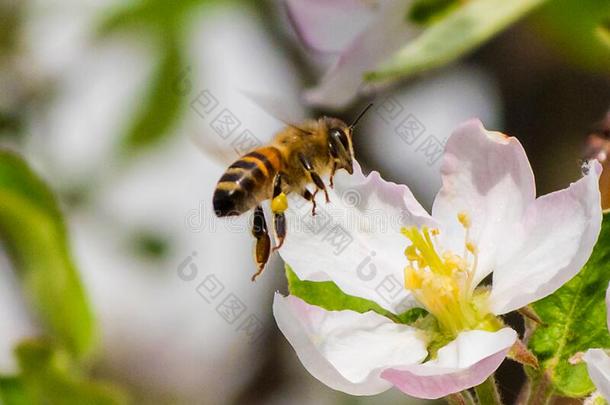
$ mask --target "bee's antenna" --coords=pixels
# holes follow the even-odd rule
[[[371,103],[367,105],[357,117],[349,127],[351,129],[352,129],[356,126],[359,121],[365,114],[373,105],[373,103]]]

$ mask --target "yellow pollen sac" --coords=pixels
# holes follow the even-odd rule
[[[434,228],[435,229],[431,229],[430,232],[432,236],[437,236],[441,233],[440,232],[438,229]]]
[[[415,246],[413,245],[409,245],[405,250],[405,255],[409,261],[418,261],[418,260],[420,257]]]
[[[471,224],[470,216],[466,212],[462,211],[463,212],[458,213],[457,218],[460,223],[463,227],[467,229],[470,228]]]
[[[446,265],[451,271],[458,270],[464,271],[467,270],[467,265],[463,258],[451,252],[447,251],[443,253],[443,259]]]
[[[477,245],[472,242],[466,242],[466,248],[469,252],[473,254],[477,254],[478,252]]]
[[[282,192],[278,196],[274,197],[271,203],[271,208],[274,213],[282,213],[286,211],[288,207],[288,203],[286,194]]]

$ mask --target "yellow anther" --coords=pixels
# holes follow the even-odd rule
[[[430,230],[430,232],[432,236],[436,236],[440,234],[440,230],[435,228],[434,228]]]
[[[443,252],[443,260],[447,269],[451,272],[458,270],[465,270],[465,264],[463,259],[450,251]]]
[[[468,241],[465,246],[468,251],[473,254],[477,254],[478,252],[478,250],[476,244],[472,242]]]
[[[409,245],[405,250],[405,255],[409,261],[418,261],[420,257],[415,246],[413,245]]]
[[[274,214],[275,213],[282,213],[286,211],[288,207],[288,203],[286,194],[282,192],[278,196],[274,197],[271,203],[271,208]]]
[[[407,266],[404,271],[404,282],[405,288],[411,290],[420,289],[422,286],[422,278],[413,267]]]
[[[463,227],[467,229],[470,228],[471,224],[470,216],[465,212],[463,211],[459,213],[458,212],[457,218],[460,223]]]

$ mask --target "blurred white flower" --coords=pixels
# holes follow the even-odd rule
[[[596,348],[587,350],[582,359],[586,362],[589,375],[597,389],[606,401],[610,401],[610,357],[604,349]],[[610,331],[610,285],[606,292],[607,324]]]
[[[326,73],[317,86],[306,93],[305,98],[309,103],[334,108],[340,108],[351,102],[363,87],[363,76],[395,52],[415,35],[416,29],[408,23],[407,12],[412,2],[407,0],[385,0],[372,2],[363,0],[285,0],[291,20],[297,32],[305,44],[314,49],[326,52],[340,52],[337,60],[331,69]]]
[[[365,178],[358,167],[352,177],[342,173],[336,178],[331,200],[343,215],[333,215],[333,229],[342,228],[352,240],[338,252],[335,237],[306,227],[289,233],[280,254],[302,280],[333,280],[345,293],[368,299],[397,314],[413,303],[432,314],[439,327],[431,329],[398,324],[373,312],[362,314],[347,310],[330,312],[306,303],[299,298],[275,296],[274,309],[277,323],[310,373],[330,387],[356,395],[376,394],[394,386],[413,397],[437,398],[478,385],[496,370],[517,338],[515,330],[504,327],[498,316],[523,307],[552,293],[576,274],[588,260],[599,233],[602,219],[598,181],[602,165],[593,160],[590,172],[568,188],[536,199],[533,173],[524,151],[517,139],[484,129],[480,121],[472,120],[458,127],[447,141],[442,164],[442,187],[435,200],[431,216],[421,207],[407,187],[386,182],[375,172]],[[402,294],[382,295],[373,275],[405,281]],[[363,225],[367,218],[376,214],[390,218],[384,227]],[[348,189],[362,197],[357,204],[347,203],[341,197]],[[287,221],[299,221],[309,208],[305,205],[288,216]],[[373,256],[375,264],[363,274],[361,266],[364,259]],[[491,288],[479,283],[493,272]]]

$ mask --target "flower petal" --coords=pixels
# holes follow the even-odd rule
[[[533,174],[524,149],[516,138],[506,136],[500,133],[486,130],[479,120],[471,120],[458,127],[448,139],[441,168],[442,186],[433,204],[432,216],[442,224],[441,239],[444,247],[458,253],[464,251],[465,231],[456,218],[459,212],[466,212],[470,217],[472,225],[469,231],[469,239],[477,244],[479,253],[477,270],[474,279],[474,286],[492,271],[497,253],[507,242],[508,229],[521,220],[526,208],[535,198],[535,187]]]
[[[587,363],[587,369],[590,377],[597,389],[607,401],[610,401],[610,358],[603,349],[589,349],[582,358]]]
[[[592,161],[589,173],[566,189],[540,197],[528,208],[522,223],[515,229],[504,237],[522,234],[521,243],[513,247],[513,254],[498,264],[493,274],[493,284],[490,302],[492,311],[497,314],[503,314],[517,309],[551,294],[578,273],[590,256],[600,231],[602,218],[599,187],[598,183],[601,172],[601,165],[596,161]]]
[[[419,336],[420,332],[410,326],[397,324],[382,316],[372,312],[362,314],[352,311],[329,311],[308,304],[294,296],[284,297],[276,293],[273,306],[274,315],[279,328],[293,347],[305,368],[316,378],[331,388],[353,395],[373,395],[384,391],[391,387],[390,383],[378,377],[382,370],[389,366],[414,364],[423,360],[427,354],[425,343]]]
[[[299,196],[291,196],[286,217],[288,228],[286,240],[279,253],[301,280],[333,280],[345,293],[372,300],[388,310],[399,313],[413,306],[409,294],[403,287],[403,269],[406,263],[404,251],[408,241],[400,234],[401,227],[411,225],[434,225],[433,220],[415,199],[407,187],[384,181],[376,171],[364,177],[359,165],[355,162],[354,175],[349,175],[344,171],[337,172],[334,189],[328,189],[330,200],[328,205],[319,199],[315,217],[311,213],[311,204]]]
[[[373,70],[376,66],[395,52],[410,39],[414,36],[415,30],[407,21],[406,15],[412,1],[404,0],[387,0],[380,3],[380,9],[366,29],[358,35],[342,53],[339,59],[335,64],[324,76],[319,84],[314,88],[306,92],[305,97],[309,103],[334,108],[340,108],[349,103],[357,94],[363,84],[363,77],[366,72]]]
[[[390,369],[383,372],[381,376],[391,382],[399,389],[409,395],[420,398],[433,399],[439,398],[480,384],[499,367],[511,347],[517,338],[516,332],[510,328],[505,328],[495,332],[490,332],[477,330],[462,332],[456,339],[439,350],[436,359],[422,364]]]
[[[297,34],[306,46],[316,51],[323,52],[339,52],[351,42],[358,34],[364,30],[374,15],[375,10],[372,5],[360,0],[285,0],[288,15]]]

